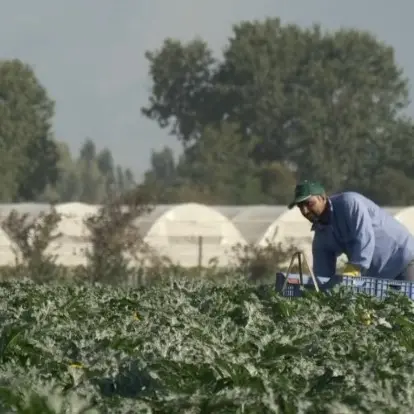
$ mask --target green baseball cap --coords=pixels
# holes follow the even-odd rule
[[[289,209],[291,209],[299,203],[315,195],[325,195],[325,189],[319,182],[309,181],[306,180],[296,185],[295,190],[294,199],[288,206]]]

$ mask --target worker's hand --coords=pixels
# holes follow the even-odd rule
[[[344,270],[342,273],[343,276],[354,277],[359,277],[361,276],[361,272],[359,268],[356,266],[349,263],[348,262],[345,266]]]

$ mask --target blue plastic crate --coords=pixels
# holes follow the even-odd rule
[[[318,282],[319,290],[323,292],[327,291],[337,286],[345,286],[356,293],[363,293],[383,299],[388,296],[389,292],[401,293],[414,300],[414,282],[399,281],[388,279],[383,279],[364,277],[349,277],[337,275],[331,278],[315,277]],[[303,285],[300,284],[300,275],[297,273],[289,274],[289,280],[284,291],[282,290],[286,277],[285,273],[280,272],[276,274],[276,280],[275,287],[276,291],[281,292],[283,296],[291,298],[303,296],[303,290],[313,290],[315,289],[311,275],[302,275]]]

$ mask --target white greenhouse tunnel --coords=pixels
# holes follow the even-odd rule
[[[299,209],[295,208],[290,210],[285,208],[284,212],[271,224],[258,242],[258,245],[263,247],[270,243],[274,245],[290,246],[294,246],[299,250],[303,251],[310,266],[312,266],[312,246],[313,234],[310,222],[302,216]]]
[[[200,265],[208,266],[210,260],[216,259],[219,266],[225,266],[231,263],[233,246],[251,244],[265,246],[269,244],[295,245],[299,249],[304,250],[311,266],[312,264],[311,246],[313,238],[310,223],[301,216],[299,209],[288,210],[286,206],[272,205],[231,206],[215,205],[209,206],[195,203],[168,205],[158,205],[149,213],[137,219],[134,223],[138,228],[142,237],[156,255],[165,255],[174,263],[189,267]],[[90,235],[84,222],[87,217],[98,213],[100,206],[74,202],[55,205],[56,211],[62,216],[55,234],[62,234],[48,246],[47,253],[55,255],[58,263],[68,266],[82,265],[86,263],[85,251],[91,247],[89,240]],[[23,203],[19,204],[0,204],[0,215],[2,222],[13,209],[21,214],[28,214],[29,218],[37,218],[40,213],[50,211],[50,205],[38,203]],[[11,239],[1,227],[0,232],[0,265],[13,265],[16,259],[15,249]],[[406,226],[410,232],[414,234],[414,206],[412,207],[384,207],[386,211]],[[342,255],[339,261],[346,261]]]
[[[98,214],[99,208],[100,207],[78,203],[69,203],[69,204],[56,205],[56,211],[60,216],[60,220],[57,226],[56,234],[60,233],[64,236],[75,239],[85,239],[89,237],[90,233],[84,221],[89,217]]]
[[[169,207],[163,206],[155,210],[150,216],[152,222],[147,218],[137,220],[136,224],[140,229],[146,242],[160,254],[169,257],[172,262],[187,267],[202,265],[207,266],[210,260],[216,259],[219,265],[227,265],[229,258],[229,250],[233,245],[246,243],[239,230],[234,226],[230,220],[218,211],[211,207],[195,203],[189,203]]]
[[[255,244],[261,240],[268,229],[286,210],[286,206],[254,205],[249,206],[213,206],[214,209],[217,210],[229,219],[240,232],[246,242]]]
[[[55,206],[56,213],[60,215],[60,220],[54,233],[53,234],[56,238],[51,242],[46,250],[46,254],[54,256],[58,264],[65,266],[77,266],[86,264],[86,257],[85,253],[91,246],[89,241],[90,233],[85,223],[86,218],[97,214],[99,210],[99,206],[85,204],[83,203],[66,203]]]
[[[402,209],[393,216],[399,221],[413,234],[414,234],[414,205],[413,207],[409,207]]]
[[[6,233],[3,229],[0,229],[0,266],[10,266],[14,265],[19,257],[19,251]]]

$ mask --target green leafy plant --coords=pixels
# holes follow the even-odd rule
[[[277,295],[270,286],[256,286],[235,277],[224,284],[189,276],[178,280],[166,278],[158,285],[134,289],[106,284],[73,283],[37,284],[31,281],[12,281],[0,283],[0,408],[1,412],[29,413],[34,412],[57,413],[69,412],[102,413],[145,412],[180,413],[184,412],[245,413],[329,413],[346,412],[411,413],[414,408],[414,348],[413,305],[406,297],[395,294],[381,301],[366,295],[355,295],[345,288],[337,289],[330,294],[308,294],[299,300],[289,300]]]

